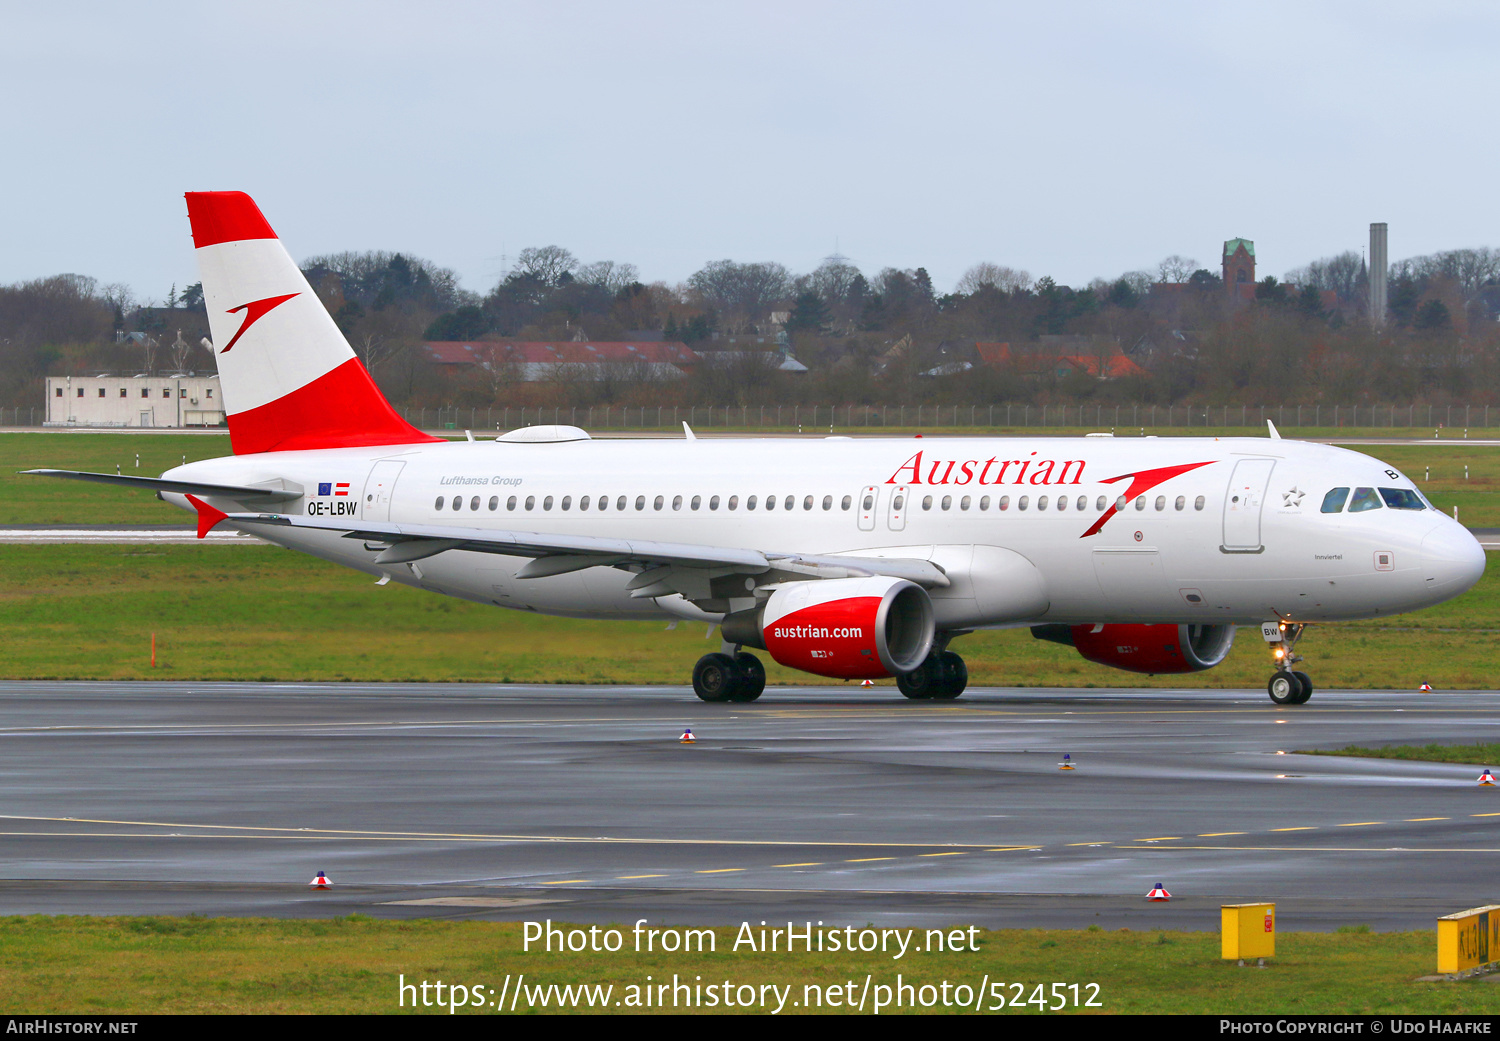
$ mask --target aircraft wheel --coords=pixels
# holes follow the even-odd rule
[[[897,685],[903,695],[909,699],[918,700],[930,699],[935,696],[935,692],[940,689],[943,670],[939,667],[935,656],[930,655],[913,672],[897,675]]]
[[[739,653],[733,661],[740,680],[738,691],[728,699],[737,702],[752,702],[762,694],[766,681],[765,667],[756,656],[746,653]]]
[[[696,695],[705,702],[722,702],[730,700],[741,688],[741,677],[733,659],[723,653],[711,653],[700,658],[693,671],[693,686]]]
[[[960,656],[950,651],[945,651],[936,657],[941,669],[941,682],[931,696],[942,700],[956,699],[967,688],[968,674],[966,664]]]
[[[1278,705],[1293,705],[1301,703],[1303,685],[1294,673],[1279,671],[1272,676],[1267,685],[1268,693],[1274,703]]]
[[[1300,704],[1306,703],[1312,695],[1314,688],[1310,677],[1304,672],[1297,671],[1293,673],[1300,685],[1301,690],[1295,703]]]

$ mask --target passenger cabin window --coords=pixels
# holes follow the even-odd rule
[[[435,510],[439,511],[443,510],[445,503],[445,497],[440,496],[436,499],[435,506]]]
[[[615,508],[620,511],[624,511],[626,509],[627,501],[627,497],[621,494],[617,499]]]
[[[1414,491],[1395,488],[1379,488],[1380,493],[1386,505],[1392,509],[1415,510],[1421,510],[1425,508],[1421,499]]]
[[[475,496],[471,499],[470,506],[471,511],[477,511],[480,507],[480,497]]]
[[[1361,512],[1382,508],[1381,500],[1373,488],[1363,487],[1356,489],[1349,506],[1349,513]]]
[[[554,496],[549,495],[544,498],[543,504],[543,508],[545,511],[549,511],[553,508]]]
[[[841,501],[841,508],[844,512],[850,510],[852,503],[852,496],[848,495],[844,495]]]
[[[718,510],[720,503],[720,496],[715,495],[710,497],[709,504],[709,509],[712,511]]]
[[[1206,500],[1204,495],[1200,495],[1196,497],[1194,509],[1197,511],[1202,511],[1205,507]]]
[[[513,495],[507,498],[506,510],[510,511],[515,511],[517,504],[517,497]]]
[[[777,501],[775,495],[767,495],[765,502],[765,509],[770,511],[775,509]]]
[[[590,500],[590,496],[585,495],[585,496],[580,497],[579,504],[579,509],[582,511],[588,511]]]
[[[489,512],[493,512],[498,509],[499,501],[499,496],[491,496],[487,504]]]
[[[1321,508],[1321,512],[1327,514],[1334,514],[1342,512],[1349,495],[1350,488],[1346,486],[1332,489],[1325,495]]]

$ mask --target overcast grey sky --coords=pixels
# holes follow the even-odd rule
[[[1078,285],[1182,254],[1215,268],[1224,238],[1253,238],[1265,274],[1365,244],[1370,220],[1389,221],[1391,259],[1448,248],[1498,244],[1496,78],[1500,7],[1492,3],[963,3],[959,2],[473,3],[0,3],[0,283],[72,271],[130,284],[143,299],[196,280],[182,191],[239,188],[254,196],[295,257],[348,249],[404,249],[458,270],[467,288],[485,292],[521,247],[558,243],[585,260],[631,261],[648,280],[680,281],[711,259],[774,260],[806,272],[837,247],[867,271],[926,266],[941,291],[981,259]]]

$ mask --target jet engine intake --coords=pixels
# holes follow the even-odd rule
[[[1150,674],[1167,674],[1203,671],[1222,663],[1234,641],[1235,627],[1231,625],[1163,624],[1135,624],[1059,625],[1032,626],[1033,637],[1073,646],[1086,660],[1127,671]]]
[[[763,606],[725,616],[720,628],[725,640],[766,650],[778,664],[819,675],[843,679],[876,678],[912,672],[927,658],[935,636],[934,610],[926,591],[910,581],[885,576],[798,582],[777,587]]]

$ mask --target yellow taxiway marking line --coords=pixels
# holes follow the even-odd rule
[[[1405,819],[1405,822],[1418,822],[1431,821],[1450,820],[1450,817],[1431,817],[1427,818],[1415,818]]]
[[[1110,844],[1113,840],[1098,840],[1100,841],[1088,842],[1079,842],[1064,844],[1067,846],[1096,846]]]
[[[1273,832],[1287,832],[1311,830],[1318,830],[1313,826],[1300,826],[1296,827],[1289,827],[1270,829]]]
[[[1202,833],[1195,837],[1224,837],[1248,834],[1245,832],[1226,832],[1224,833]]]
[[[617,879],[624,880],[643,879],[661,877],[669,877],[665,874],[644,874],[642,875],[620,876],[616,876]]]
[[[847,863],[853,863],[883,861],[897,859],[893,857],[877,857],[875,858],[858,858],[844,861]]]
[[[1246,851],[1269,852],[1329,852],[1408,853],[1500,853],[1500,848],[1396,847],[1307,847],[1186,845],[1167,847],[1154,847],[1158,850],[1191,851]],[[1116,847],[1125,849],[1140,848],[1122,844]]]
[[[735,867],[736,868],[714,869],[709,869],[696,871],[693,873],[700,873],[704,874],[715,873],[721,873],[736,872],[746,870],[745,868]]]
[[[1500,813],[1483,813],[1479,814],[1471,814],[1470,817],[1489,817],[1500,816]]]
[[[1019,846],[992,848],[985,849],[984,852],[1006,852],[1032,850],[1044,848],[1038,844],[1031,846]],[[1084,844],[1072,844],[1075,845],[1091,845],[1086,843]],[[1102,845],[1106,843],[1097,843],[1097,845]]]
[[[569,884],[588,883],[593,880],[573,879],[575,880],[562,880],[543,882],[542,885],[560,885]]]
[[[809,866],[822,866],[823,862],[805,862],[801,863],[794,863],[771,865],[775,868],[793,868]]]
[[[968,855],[968,851],[955,851],[953,852],[946,852],[922,854],[918,856],[925,857],[938,857],[960,855]]]
[[[1355,822],[1336,825],[1338,827],[1350,827],[1363,826],[1380,825],[1387,822]]]
[[[751,840],[666,838],[489,833],[380,831],[311,827],[261,826],[39,816],[0,814],[0,821],[33,821],[72,824],[97,824],[122,826],[279,834],[286,837],[307,837],[311,835],[386,839],[393,838],[558,843],[672,845],[704,845],[832,848],[878,846],[894,849],[930,849],[934,846],[957,847],[973,851],[988,849],[981,843],[920,843],[829,840]]]
[[[1144,838],[1133,840],[1131,841],[1144,842],[1172,841],[1181,839],[1181,836],[1163,836],[1165,837]]]

